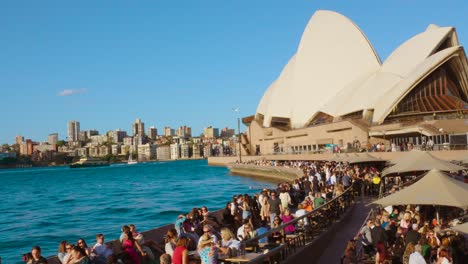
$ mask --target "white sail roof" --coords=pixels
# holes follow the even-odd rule
[[[264,126],[270,126],[272,117],[290,118],[292,128],[301,128],[307,125],[317,113],[322,112],[332,116],[340,116],[366,109],[374,109],[373,121],[382,122],[398,102],[425,77],[438,67],[463,50],[459,45],[454,27],[440,27],[436,25],[429,25],[425,31],[416,35],[404,43],[394,51],[382,65],[379,58],[374,49],[366,37],[352,21],[340,14],[330,11],[317,11],[312,17],[305,29],[296,53],[284,68],[281,74],[265,93],[256,112],[265,115]]]

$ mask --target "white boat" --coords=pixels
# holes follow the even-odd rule
[[[130,151],[129,158],[127,164],[129,165],[133,165],[139,163],[137,161],[133,160],[132,155],[132,154]]]

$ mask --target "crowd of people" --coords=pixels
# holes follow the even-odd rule
[[[434,218],[435,210],[433,206],[409,206],[391,206],[376,210],[374,214],[368,218],[365,224],[360,231],[357,237],[349,241],[345,251],[344,263],[391,263],[396,264],[400,263],[409,264],[435,263],[439,264],[462,263],[468,263],[467,246],[464,236],[448,229],[459,222],[459,217],[464,215],[464,211],[460,209],[451,208],[445,213],[446,217],[440,219]],[[357,249],[359,240],[361,244],[364,253],[360,256]]]
[[[303,176],[288,182],[279,183],[275,189],[263,189],[260,193],[253,195],[244,194],[235,195],[226,205],[219,217],[209,211],[207,207],[193,208],[188,214],[180,215],[176,220],[173,228],[167,231],[163,241],[156,242],[144,238],[133,225],[124,226],[117,247],[112,247],[105,243],[103,234],[97,234],[95,244],[90,248],[82,238],[74,245],[64,241],[60,244],[57,256],[61,263],[98,263],[158,263],[187,263],[194,259],[204,264],[216,263],[220,259],[224,259],[241,254],[248,248],[258,249],[266,245],[273,245],[285,242],[288,234],[293,234],[303,227],[312,224],[314,219],[306,218],[295,224],[287,225],[287,223],[310,212],[343,193],[348,188],[353,185],[353,192],[358,195],[377,195],[381,183],[380,169],[369,165],[351,165],[338,162],[318,161],[252,161],[248,164],[260,166],[279,166],[296,169],[303,171]],[[380,236],[385,237],[384,250],[389,251],[413,230],[413,223],[400,226],[396,226],[400,218],[410,221],[418,220],[418,231],[425,223],[414,207],[407,213],[396,207],[389,213],[383,209],[375,218],[370,220],[368,227],[376,230],[396,228],[393,235],[381,232]],[[376,254],[382,247],[379,243],[379,239],[373,239],[371,232],[366,229],[362,231],[367,240],[365,247],[368,254]],[[40,255],[40,248],[35,246],[30,254],[25,255],[25,263],[48,263]],[[285,223],[286,227],[276,230],[263,238],[257,240],[253,238],[266,233]],[[381,253],[377,257],[379,261],[387,258],[387,254]],[[354,264],[351,252],[349,259]]]
[[[187,263],[188,252],[198,251],[198,255],[203,263],[211,263],[220,256],[230,256],[237,255],[240,250],[241,242],[252,238],[299,216],[303,215],[343,192],[351,183],[349,176],[340,174],[334,163],[316,162],[296,162],[281,165],[289,166],[303,170],[304,176],[293,181],[279,184],[276,189],[264,189],[261,193],[251,196],[246,194],[233,196],[232,201],[227,203],[220,219],[212,216],[206,207],[195,208],[186,215],[181,215],[177,220],[173,229],[169,230],[166,235],[164,244],[145,239],[141,233],[137,232],[134,225],[123,226],[121,235],[119,239],[120,249],[113,253],[114,249],[104,242],[104,234],[96,234],[96,242],[89,247],[84,239],[79,239],[75,245],[63,240],[59,245],[57,257],[60,262],[66,264],[77,263],[81,264],[92,263],[140,263],[141,259],[154,263],[160,255],[160,263]],[[47,263],[46,259],[42,257],[40,247],[34,246],[30,253],[23,255],[24,263]],[[276,234],[269,238],[258,241],[265,243],[270,241],[279,242],[284,241],[285,234]],[[294,225],[285,229],[286,233],[294,233]]]

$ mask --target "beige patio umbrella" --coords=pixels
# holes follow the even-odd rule
[[[452,229],[463,233],[468,234],[468,223],[463,223],[465,224],[458,225],[451,228]]]
[[[435,157],[429,153],[424,151],[414,151],[402,153],[400,157],[391,161],[394,165],[383,170],[382,173],[383,176],[390,174],[397,173],[402,173],[414,171],[428,171],[434,168],[443,171],[451,172],[452,171],[457,171],[467,169],[466,167],[460,166],[441,159]]]
[[[350,164],[355,163],[376,162],[382,162],[386,160],[379,159],[367,153],[353,153],[355,154],[351,154],[348,160],[348,161]]]
[[[423,176],[420,180],[398,192],[373,202],[372,203],[384,206],[393,205],[431,205],[450,206],[462,208],[464,209],[468,207],[468,184],[452,178],[442,171],[436,169],[432,169]]]
[[[342,154],[334,153],[329,160],[329,161],[342,162],[347,162],[347,161],[349,157],[349,155],[344,153]]]

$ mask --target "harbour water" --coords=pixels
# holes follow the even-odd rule
[[[255,179],[229,175],[226,168],[208,166],[206,160],[164,162],[142,163],[135,165],[112,165],[108,167],[73,169],[66,167],[34,168],[0,170],[1,185],[0,190],[1,211],[0,218],[0,255],[3,263],[21,263],[22,253],[28,252],[34,244],[41,246],[44,256],[56,255],[59,241],[65,240],[74,243],[82,236],[91,246],[97,233],[104,233],[107,241],[115,239],[120,235],[121,225],[134,223],[140,232],[173,222],[179,214],[188,212],[191,208],[205,205],[212,211],[223,208],[231,198],[233,194],[254,193],[265,187],[273,187],[273,184]]]

